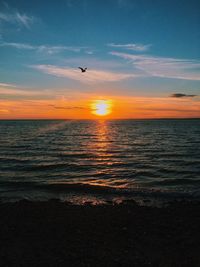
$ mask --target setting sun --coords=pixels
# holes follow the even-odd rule
[[[93,115],[94,114],[98,116],[104,116],[110,114],[112,111],[112,102],[109,100],[96,100],[92,103],[91,107]]]

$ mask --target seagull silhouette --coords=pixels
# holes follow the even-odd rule
[[[81,71],[82,72],[86,72],[87,68],[78,67]]]

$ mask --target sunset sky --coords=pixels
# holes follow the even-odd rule
[[[0,2],[0,119],[92,119],[104,114],[106,118],[200,118],[200,4],[200,0],[73,0],[45,1],[9,0]],[[109,112],[105,113],[98,107],[99,103],[108,108]],[[79,66],[89,68],[85,73],[81,73]],[[95,111],[99,109],[99,114]]]

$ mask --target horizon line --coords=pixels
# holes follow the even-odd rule
[[[0,121],[33,121],[38,120],[45,121],[56,120],[60,121],[69,120],[80,121],[80,120],[84,121],[103,120],[192,120],[200,120],[200,117],[188,117],[178,118],[180,117],[174,118],[176,117],[168,118],[104,118],[100,117],[102,118],[79,119],[61,118],[62,119],[56,118],[27,118],[5,119],[0,119]]]

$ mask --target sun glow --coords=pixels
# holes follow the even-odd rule
[[[105,116],[111,113],[112,111],[112,101],[110,100],[95,100],[92,104],[91,106],[92,112],[94,115],[101,116]]]

